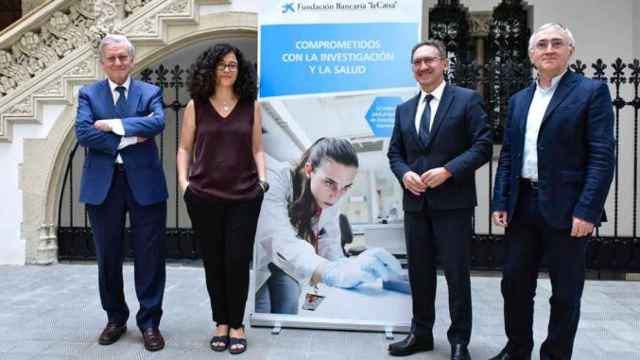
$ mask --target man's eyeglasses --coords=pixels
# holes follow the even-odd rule
[[[422,58],[417,58],[412,60],[412,62],[413,66],[417,67],[424,63],[424,64],[428,65],[432,65],[437,63],[438,62],[443,59],[437,57],[420,57]]]
[[[550,45],[552,49],[557,50],[563,48],[566,44],[564,40],[560,39],[553,39],[549,40],[545,39],[541,39],[543,40],[540,40],[535,43],[535,47],[538,51],[542,51],[546,50],[549,46]]]
[[[238,69],[238,63],[232,62],[227,64],[223,63],[218,63],[216,66],[217,71],[223,72],[224,71],[228,69],[229,72],[236,72]]]
[[[107,64],[113,64],[117,61],[116,60],[120,62],[121,63],[128,63],[130,60],[131,59],[129,55],[121,55],[117,56],[111,56],[103,58],[103,62]]]

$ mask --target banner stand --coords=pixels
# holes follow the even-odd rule
[[[274,314],[260,313],[250,313],[250,325],[253,327],[271,327],[275,329],[288,328],[302,328],[324,330],[338,330],[357,331],[384,332],[387,338],[393,338],[393,333],[407,333],[411,330],[409,325],[398,322],[394,323],[385,323],[374,320],[333,319],[321,318],[303,318],[297,315]]]

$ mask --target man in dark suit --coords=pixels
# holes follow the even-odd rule
[[[613,115],[611,98],[606,83],[585,78],[568,70],[568,65],[575,48],[572,32],[558,24],[544,24],[532,35],[529,44],[529,56],[538,73],[537,81],[514,95],[510,100],[503,144],[496,176],[493,203],[493,216],[495,224],[505,227],[505,262],[503,270],[502,288],[507,345],[493,360],[530,359],[533,346],[532,329],[535,291],[539,264],[545,256],[552,286],[551,309],[547,338],[540,348],[540,359],[570,359],[580,313],[580,302],[585,276],[585,251],[587,240],[603,215],[603,208],[613,175],[614,160]]]
[[[433,350],[432,329],[435,321],[436,259],[440,258],[448,285],[451,325],[447,334],[452,348],[451,359],[470,359],[467,347],[470,338],[472,319],[470,283],[470,245],[473,233],[472,218],[476,204],[475,171],[490,159],[492,148],[491,133],[482,104],[482,98],[474,91],[446,84],[443,76],[447,66],[446,50],[440,42],[429,40],[414,46],[411,57],[414,76],[422,88],[420,93],[397,108],[394,128],[388,152],[391,168],[404,189],[403,203],[410,284],[412,289],[413,313],[411,333],[403,340],[389,345],[390,355],[407,355],[420,351]]]
[[[76,133],[79,143],[88,149],[84,165],[80,194],[80,201],[86,204],[95,243],[99,275],[99,286],[102,305],[107,314],[108,322],[99,339],[99,344],[106,345],[115,343],[125,331],[129,312],[124,296],[122,270],[123,265],[125,216],[128,211],[132,234],[131,241],[134,251],[136,292],[140,305],[136,318],[138,327],[142,331],[145,348],[150,351],[161,350],[165,345],[158,328],[162,312],[162,303],[165,281],[165,250],[164,237],[166,222],[166,200],[168,196],[163,171],[154,137],[164,129],[164,115],[161,88],[132,79],[129,75],[134,65],[134,48],[125,36],[107,35],[100,44],[101,65],[107,79],[83,87],[79,92],[76,125]]]

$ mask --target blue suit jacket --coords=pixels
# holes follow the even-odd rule
[[[591,80],[567,70],[561,79],[544,115],[537,140],[539,190],[538,194],[539,208],[546,222],[555,228],[571,228],[573,216],[596,224],[600,223],[606,198],[613,176],[615,158],[613,128],[614,118],[609,90],[606,82]],[[510,220],[516,205],[523,160],[523,150],[527,115],[537,85],[533,84],[513,95],[510,99],[502,149],[496,175],[493,200],[493,211],[507,211]]]
[[[405,188],[403,196],[403,210],[408,211],[421,211],[426,203],[429,209],[438,210],[472,208],[477,205],[475,181],[475,171],[490,159],[492,150],[492,134],[487,122],[487,116],[482,107],[482,99],[477,92],[449,84],[445,86],[426,145],[421,143],[416,132],[415,117],[420,94],[398,106],[396,110],[394,128],[388,152],[391,168],[403,188],[402,177],[408,171],[413,171],[420,175],[430,169],[443,166],[454,175],[437,188],[429,188],[421,196],[415,196]]]
[[[166,200],[168,196],[163,168],[158,155],[158,150],[153,138],[164,129],[164,114],[161,89],[156,86],[132,79],[128,94],[126,105],[127,109],[125,114],[117,114],[108,81],[104,80],[80,88],[75,130],[79,143],[88,149],[84,164],[79,201],[98,206],[105,200],[111,185],[116,155],[121,136],[96,129],[93,125],[96,120],[121,118],[126,136],[140,136],[149,139],[144,142],[131,145],[119,151],[123,160],[129,186],[135,200],[139,205],[146,206]]]

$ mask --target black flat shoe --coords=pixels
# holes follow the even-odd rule
[[[229,338],[228,334],[223,336],[213,336],[210,341],[209,343],[210,347],[213,351],[221,352],[226,350],[229,343]]]
[[[235,354],[240,354],[246,351],[247,346],[247,342],[246,338],[231,338],[230,336],[229,341],[229,352],[232,354],[237,355]]]

